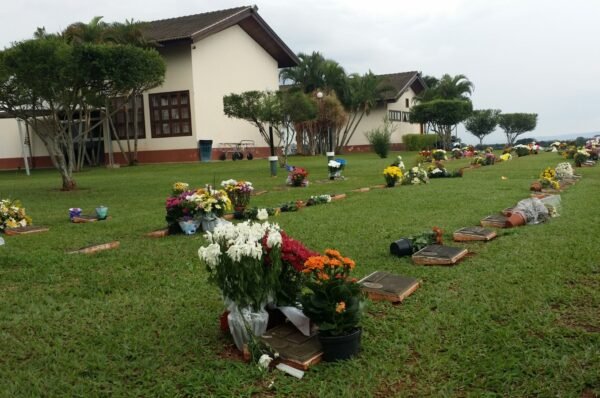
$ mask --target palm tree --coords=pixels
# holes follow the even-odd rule
[[[438,80],[432,77],[428,76],[427,79],[428,88],[415,98],[420,102],[426,102],[435,99],[444,99],[448,100],[457,99],[468,100],[474,89],[473,83],[464,75],[460,74],[455,76],[451,76],[448,74],[444,74],[441,79]]]
[[[291,81],[293,85],[299,88],[305,93],[310,93],[319,90],[334,90],[339,98],[343,98],[345,94],[344,91],[346,74],[343,68],[335,61],[325,58],[318,51],[311,54],[307,54],[301,53],[297,55],[301,62],[296,66],[291,68],[287,68],[281,71],[280,76],[284,82]]]
[[[109,25],[102,21],[103,16],[96,16],[88,23],[79,22],[69,25],[63,32],[63,36],[68,43],[76,44],[89,43],[97,44],[105,42],[105,38]]]

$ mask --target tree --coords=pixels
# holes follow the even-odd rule
[[[341,152],[343,147],[347,146],[355,133],[357,128],[364,116],[369,114],[381,98],[383,92],[390,88],[386,85],[382,85],[380,79],[370,71],[364,75],[354,74],[347,77],[346,82],[347,87],[346,96],[342,102],[348,114],[345,124],[339,130],[336,135],[336,152]]]
[[[443,145],[445,149],[450,149],[452,140],[452,130],[454,126],[467,118],[472,113],[472,104],[470,100],[456,99],[449,100],[445,99],[435,99],[429,101],[417,104],[413,106],[410,112],[410,120],[414,122],[427,124],[432,130],[438,134],[439,140]]]
[[[534,130],[537,124],[537,114],[531,113],[511,113],[509,114],[503,114],[499,115],[499,120],[498,125],[504,130],[507,140],[507,145],[512,146],[518,136],[527,132]]]
[[[86,125],[81,120],[93,110],[102,110],[109,99],[119,96],[128,96],[142,87],[147,88],[163,83],[165,68],[164,61],[155,50],[138,48],[130,45],[116,45],[85,43],[73,44],[60,35],[37,34],[38,38],[17,43],[0,53],[0,109],[13,117],[23,119],[43,141],[55,168],[61,173],[63,191],[77,187],[73,175],[77,159],[74,143],[92,129],[88,116]]]
[[[336,61],[324,58],[324,56],[318,52],[314,52],[311,54],[299,53],[298,57],[300,61],[298,65],[294,67],[283,69],[280,73],[280,77],[284,82],[291,81],[294,86],[301,89],[305,93],[309,93],[320,90],[327,91],[334,90],[339,98],[345,98],[346,74],[343,68]]]
[[[144,23],[127,20],[123,23],[115,22],[109,24],[102,21],[102,16],[96,16],[88,23],[79,22],[69,25],[62,33],[62,37],[69,43],[75,45],[92,44],[130,45],[142,48],[155,48],[155,43],[147,41],[142,32]],[[127,96],[120,101],[123,105],[121,107],[125,115],[125,137],[118,137],[115,132],[115,138],[124,157],[129,165],[137,165],[137,158],[139,131],[138,112],[141,105],[139,98],[143,92],[158,85],[153,81],[143,81],[140,86],[132,88]],[[130,98],[133,103],[133,137],[131,137],[131,132],[129,128],[129,110]],[[126,141],[127,153],[123,150],[120,140]],[[103,105],[107,108],[107,114],[112,114],[108,109],[109,103]],[[38,36],[46,31],[36,32]],[[131,138],[133,138],[133,149],[131,145]],[[88,136],[83,136],[85,141]],[[112,127],[112,119],[109,123]]]
[[[428,85],[427,89],[423,91],[420,95],[416,97],[419,102],[424,102],[436,99],[443,99],[450,100],[457,99],[468,100],[474,89],[473,83],[464,75],[460,74],[455,76],[451,76],[448,74],[444,74],[441,79],[437,80],[436,78],[426,75],[425,80]]]
[[[308,96],[299,91],[288,92],[284,91],[273,92],[265,91],[248,91],[240,94],[232,94],[224,96],[223,101],[225,116],[245,120],[256,127],[266,143],[270,145],[269,127],[273,128],[278,138],[277,147],[281,148],[282,155],[282,165],[287,164],[287,153],[292,140],[288,132],[293,123],[315,118],[317,114],[316,104],[308,100]]]
[[[472,134],[478,138],[480,142],[480,147],[482,144],[483,138],[493,132],[498,123],[498,117],[500,113],[500,110],[488,109],[483,110],[474,110],[472,114],[464,121],[465,128]]]
[[[469,97],[473,90],[473,84],[465,76],[461,74],[454,76],[445,73],[439,80],[430,76],[425,77],[428,87],[419,95],[414,98],[417,103],[411,110],[410,117],[412,122],[424,123],[430,131],[431,130],[438,134],[439,138],[439,142],[443,145],[445,149],[450,149],[452,138],[452,131],[455,125],[466,119],[472,111],[472,104]]]

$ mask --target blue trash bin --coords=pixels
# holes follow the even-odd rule
[[[212,154],[212,145],[213,141],[211,140],[200,140],[198,141],[198,145],[199,159],[203,162],[208,162],[211,160]]]

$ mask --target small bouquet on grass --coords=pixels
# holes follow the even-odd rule
[[[329,176],[332,180],[336,178],[340,178],[342,170],[345,168],[346,161],[343,159],[333,159],[328,162],[328,164]]]
[[[560,185],[556,178],[556,170],[550,167],[547,167],[540,175],[539,182],[542,188],[550,188],[558,190],[560,189]]]
[[[254,188],[251,182],[247,181],[230,179],[221,182],[221,186],[227,193],[232,204],[235,209],[241,211],[249,204],[252,192]]]
[[[302,186],[304,187],[308,186],[308,172],[306,169],[299,167],[293,167],[291,171],[289,172],[287,181],[288,185],[290,185],[298,187]]]
[[[432,151],[432,159],[438,161],[447,160],[447,158],[446,151],[442,149],[436,149]]]
[[[496,161],[496,155],[492,152],[491,148],[488,148],[488,150],[486,150],[484,157],[485,164],[483,165],[494,165]],[[488,151],[489,149],[489,153]]]
[[[510,152],[506,152],[499,156],[499,161],[507,161],[512,160],[512,156]]]
[[[397,166],[388,166],[383,170],[383,174],[386,182],[387,187],[394,187],[396,183],[402,179],[403,175],[402,170]]]
[[[406,172],[403,177],[402,184],[407,185],[414,185],[425,184],[429,182],[429,177],[428,179],[427,171],[419,165],[414,167],[413,167]]]
[[[432,160],[432,152],[428,150],[423,150],[418,153],[418,161],[421,162],[431,162]]]
[[[328,249],[323,256],[310,256],[305,263],[303,272],[310,278],[306,285],[308,291],[302,295],[301,302],[304,314],[319,326],[319,335],[324,336],[339,336],[351,334],[357,330],[361,317],[363,296],[360,287],[355,278],[350,278],[350,273],[355,267],[355,262],[348,257],[344,257],[336,250]]]
[[[273,216],[278,215],[278,211],[273,208],[260,208],[255,207],[251,208],[248,208],[243,211],[242,217],[250,220],[254,220],[263,221],[267,220],[269,216]]]
[[[458,170],[453,172],[448,171],[447,169],[441,161],[437,161],[428,167],[427,172],[429,178],[443,178],[462,177],[462,170]]]
[[[322,204],[330,203],[332,199],[330,195],[324,194],[322,195],[311,196],[306,203],[306,206],[312,206]]]
[[[557,165],[555,169],[556,177],[559,180],[567,179],[575,177],[574,176],[574,172],[570,162],[562,162]]]
[[[453,148],[452,151],[452,157],[455,159],[459,159],[463,157],[463,153],[462,149],[458,148]]]
[[[4,199],[0,199],[0,232],[4,232],[8,228],[14,228],[26,226],[32,222],[31,218],[26,215],[25,209],[18,200]]]
[[[531,154],[531,149],[528,145],[518,144],[520,145],[515,145],[513,148],[515,151],[518,157],[526,156]]]
[[[590,156],[589,152],[587,150],[583,149],[578,149],[573,156],[573,157],[576,167],[580,167],[587,161]]]

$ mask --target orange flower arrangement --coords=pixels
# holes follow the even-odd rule
[[[326,249],[323,255],[309,257],[305,263],[305,267],[302,272],[309,277],[306,286],[309,291],[304,294],[301,300],[304,313],[319,326],[319,332],[324,335],[334,336],[351,334],[358,326],[362,310],[361,304],[363,296],[356,279],[349,276],[356,265],[352,259],[342,256],[339,251],[332,249]]]

